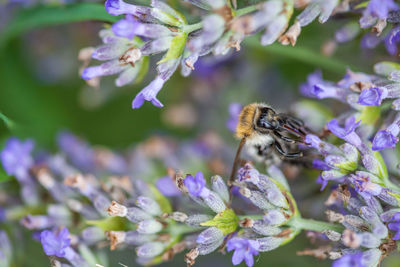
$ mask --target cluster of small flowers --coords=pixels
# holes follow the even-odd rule
[[[385,44],[386,49],[392,56],[398,56],[399,52],[397,47],[400,39],[400,27],[396,25],[400,22],[400,5],[393,0],[370,0],[372,1],[351,5],[349,2],[346,9],[356,11],[362,10],[362,15],[358,22],[351,21],[346,24],[335,33],[335,41],[338,43],[343,43],[348,42],[356,38],[361,33],[363,29],[371,28],[371,31],[364,34],[361,41],[362,48],[369,49],[373,49],[383,41]],[[390,23],[390,27],[388,27],[388,23]]]
[[[394,148],[398,140],[400,118],[397,112],[400,108],[400,81],[399,77],[400,73],[400,65],[392,62],[382,62],[375,65],[376,76],[362,73],[355,73],[349,70],[343,79],[336,83],[322,80],[321,72],[317,71],[309,76],[307,82],[303,84],[300,88],[301,93],[306,96],[320,99],[331,98],[347,104],[354,110],[343,113],[339,119],[354,116],[361,121],[361,134],[363,139],[367,139],[373,134],[372,150],[377,151],[387,148]],[[379,123],[383,123],[382,129],[375,133],[374,130]],[[389,113],[393,113],[394,117],[390,116],[380,116],[381,113]],[[390,121],[382,121],[379,119],[388,117]],[[388,111],[388,104],[391,104],[392,111]],[[346,129],[343,134],[351,129],[346,125]]]
[[[322,171],[317,181],[324,189],[330,180],[336,184],[329,198],[325,204],[329,206],[327,213],[329,221],[342,224],[346,229],[341,232],[332,232],[327,236],[335,245],[324,251],[331,259],[336,259],[333,266],[376,266],[397,247],[396,242],[399,238],[399,215],[400,187],[391,181],[392,165],[398,163],[398,157],[385,153],[383,158],[378,151],[387,148],[395,148],[399,131],[399,117],[397,105],[400,90],[398,78],[399,65],[389,62],[383,62],[375,65],[375,71],[378,75],[369,75],[362,73],[355,73],[349,70],[343,79],[337,83],[322,80],[321,72],[315,72],[309,76],[307,82],[300,86],[300,91],[306,96],[320,99],[331,98],[347,104],[352,108],[343,112],[336,118],[328,122],[324,132],[330,132],[346,142],[339,147],[329,142],[321,140],[325,133],[320,136],[312,134],[307,135],[305,141],[309,146],[316,149],[319,155],[313,162],[313,167]],[[383,130],[376,131],[378,125],[382,125]],[[392,110],[385,102],[392,103]],[[386,116],[390,121],[382,121]]]
[[[165,250],[171,255],[172,248],[167,246],[176,239],[185,228],[174,226],[168,216],[163,218],[170,210],[169,202],[162,194],[169,197],[176,197],[182,195],[171,178],[172,174],[153,181],[156,186],[150,185],[139,179],[153,176],[157,165],[162,162],[167,166],[178,167],[182,163],[190,168],[204,168],[199,162],[205,163],[212,158],[222,156],[215,153],[214,147],[201,139],[184,143],[177,148],[171,140],[155,137],[133,148],[125,154],[120,154],[101,147],[92,147],[86,142],[67,132],[59,134],[58,142],[61,152],[54,155],[42,152],[34,153],[34,144],[32,140],[21,141],[13,137],[7,141],[1,153],[1,162],[7,174],[15,177],[21,187],[19,199],[10,192],[0,191],[2,198],[0,213],[0,223],[20,221],[21,226],[34,231],[33,238],[40,240],[47,255],[66,259],[72,266],[95,266],[93,260],[99,252],[94,252],[89,248],[106,240],[107,236],[111,241],[111,248],[114,249],[119,243],[143,245],[138,247],[137,254],[141,257],[140,261],[144,263]],[[1,231],[1,261],[12,262],[12,249],[6,233]],[[128,221],[136,222],[138,226],[136,231],[120,232],[130,228]],[[123,208],[122,204],[128,206],[126,216],[115,211]],[[117,215],[128,220],[122,220],[112,217]],[[165,232],[171,232],[171,236],[166,236]],[[154,240],[162,241],[162,246]]]
[[[233,8],[231,1],[221,0],[193,0],[187,1],[202,9],[204,15],[201,22],[194,24],[188,24],[186,18],[176,10],[160,0],[153,0],[150,7],[128,4],[121,0],[107,0],[104,7],[113,16],[126,15],[126,17],[113,24],[111,28],[99,32],[104,44],[96,49],[92,48],[85,49],[81,56],[88,60],[91,56],[94,60],[107,61],[101,65],[84,68],[81,76],[91,84],[97,85],[101,76],[120,74],[115,82],[117,86],[122,86],[142,78],[148,68],[148,57],[158,54],[165,53],[163,57],[157,63],[157,77],[137,95],[132,103],[132,108],[139,108],[146,100],[158,107],[164,106],[157,98],[157,94],[180,65],[182,75],[187,76],[191,73],[198,58],[211,53],[215,56],[225,55],[233,48],[240,49],[240,44],[244,38],[262,31],[261,45],[269,45],[278,40],[284,44],[295,43],[302,27],[307,25],[318,17],[321,23],[325,23],[339,5],[339,0],[331,0],[325,1],[315,0],[308,3],[304,11],[298,16],[294,25],[284,34],[287,28],[295,7],[300,7],[304,1],[280,0],[272,0],[239,9]]]
[[[23,141],[10,137],[1,153],[2,164],[8,174],[16,177],[20,184],[24,204],[15,201],[15,197],[8,194],[11,199],[1,211],[3,223],[12,222],[19,219],[22,226],[34,231],[34,238],[40,240],[45,253],[54,262],[58,262],[64,266],[90,266],[107,263],[99,260],[104,258],[96,248],[109,241],[111,250],[132,246],[136,246],[137,260],[140,264],[150,265],[169,260],[182,251],[189,250],[184,259],[188,265],[193,265],[198,256],[208,254],[218,249],[233,251],[232,263],[237,264],[243,261],[249,266],[253,266],[255,257],[261,252],[270,251],[289,242],[304,229],[321,232],[326,228],[336,229],[337,225],[321,222],[324,228],[315,227],[315,221],[301,218],[296,203],[291,194],[286,179],[277,167],[271,165],[268,169],[268,175],[261,174],[250,164],[244,165],[238,172],[237,177],[229,187],[219,175],[211,177],[211,188],[206,187],[206,180],[201,171],[194,175],[184,175],[178,171],[157,181],[155,186],[129,174],[135,172],[145,176],[139,167],[143,165],[147,170],[146,159],[134,159],[135,163],[128,163],[127,158],[103,148],[92,148],[85,142],[68,133],[62,133],[59,138],[59,145],[63,153],[54,155],[33,153],[33,141]],[[0,257],[4,261],[12,262],[12,249],[6,233],[2,231],[0,245],[5,257]],[[40,204],[41,196],[46,196],[46,205]],[[193,199],[193,204],[185,200],[187,196]],[[145,154],[145,149],[139,147],[141,155]],[[162,151],[160,141],[157,147]]]

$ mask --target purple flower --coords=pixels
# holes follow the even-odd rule
[[[382,131],[378,131],[373,140],[372,145],[372,150],[377,151],[382,150],[386,148],[395,148],[396,144],[399,140],[399,138],[395,136],[388,130],[380,130]]]
[[[156,181],[156,186],[159,191],[165,196],[170,197],[174,196],[178,196],[181,194],[173,180],[172,180],[170,176],[166,176],[161,178]]]
[[[395,0],[371,0],[368,5],[365,11],[366,12],[372,16],[381,19],[385,19],[388,17],[389,11],[394,10],[398,10],[399,6],[393,1]]]
[[[118,21],[112,25],[112,30],[115,35],[120,37],[124,37],[130,39],[131,39],[136,35],[135,30],[139,23],[135,20],[133,16],[129,15],[127,15],[125,19],[122,19]]]
[[[124,14],[130,14],[145,20],[149,18],[147,18],[150,14],[150,8],[147,7],[134,5],[123,2],[125,1],[119,0],[107,0],[105,3],[105,8],[108,13],[112,15],[116,16]]]
[[[361,42],[361,47],[364,49],[372,49],[376,47],[382,40],[381,38],[374,33],[367,33],[362,37]]]
[[[322,77],[321,71],[317,70],[317,71],[311,74],[307,78],[307,82],[300,85],[300,92],[304,95],[308,97],[312,97],[320,99],[327,98],[333,98],[337,99],[341,101],[345,101],[346,93],[344,89],[336,86],[332,82],[324,81]]]
[[[158,93],[162,88],[165,82],[160,76],[157,76],[152,82],[138,93],[132,103],[132,108],[134,109],[138,108],[142,106],[145,100],[147,101],[151,101],[154,106],[159,107],[163,107],[163,104],[156,98]]]
[[[57,235],[52,232],[53,231],[46,230],[41,233],[40,238],[42,245],[46,255],[51,256],[49,255],[54,255],[58,257],[64,257],[66,254],[66,250],[70,245],[70,243],[71,239],[67,237],[69,236],[69,232],[67,228],[63,228]]]
[[[260,174],[257,169],[256,169],[250,164],[245,164],[243,167],[238,170],[238,179],[240,182],[244,181],[248,181],[254,183],[252,184],[256,184],[259,182],[259,178]]]
[[[193,196],[198,197],[206,197],[209,191],[205,186],[206,182],[202,173],[203,172],[197,172],[194,178],[192,175],[187,176],[184,180],[184,184],[188,190],[188,193]]]
[[[332,265],[332,267],[364,267],[364,265],[362,261],[362,252],[357,252],[359,253],[349,254],[343,255],[342,257],[337,260],[334,261]]]
[[[387,90],[384,88],[374,87],[370,87],[372,88],[362,90],[361,92],[357,103],[368,106],[380,106],[382,102],[387,96]]]
[[[357,175],[352,175],[349,179],[353,184],[356,191],[361,195],[368,198],[372,196],[377,196],[381,193],[382,189],[383,188],[379,185],[375,183],[371,182],[371,180],[369,176],[370,174],[366,172],[357,172]]]
[[[327,171],[332,169],[326,162],[319,159],[314,159],[312,165],[313,163],[313,167],[320,170]]]
[[[229,106],[229,112],[230,116],[227,122],[226,123],[227,128],[231,131],[235,133],[236,129],[238,122],[240,113],[242,109],[242,105],[239,103],[231,103]]]
[[[227,242],[227,250],[228,252],[234,250],[234,252],[232,257],[232,261],[233,265],[237,265],[240,264],[243,260],[247,263],[245,264],[250,267],[254,265],[254,261],[253,257],[258,255],[259,254],[258,249],[260,244],[256,241],[243,238],[234,237]]]
[[[355,130],[359,125],[361,121],[356,122],[354,116],[353,116],[349,118],[345,121],[345,123],[344,128],[340,127],[338,122],[337,119],[333,119],[329,122],[327,124],[327,128],[334,134],[338,137],[357,147],[359,147],[362,143],[360,138],[355,132]]]
[[[34,163],[31,153],[34,147],[34,142],[31,140],[27,140],[23,142],[18,139],[14,137],[10,137],[7,141],[4,148],[1,152],[0,156],[2,164],[4,169],[8,175],[15,175],[19,179],[23,180],[27,178],[29,169]]]
[[[392,218],[392,223],[391,221],[388,225],[388,228],[393,231],[396,231],[396,233],[392,239],[395,240],[400,240],[400,212],[396,212]]]
[[[391,55],[395,56],[399,53],[398,49],[398,45],[400,42],[400,26],[396,26],[398,27],[393,28],[386,37],[385,40],[385,45],[387,50]]]
[[[326,187],[328,183],[328,180],[323,179],[321,176],[318,176],[317,180],[316,178],[316,183],[320,185],[321,185],[320,191],[323,191]]]
[[[60,148],[68,157],[75,166],[85,171],[91,170],[94,166],[94,153],[92,149],[88,143],[78,138],[74,135],[68,132],[63,132],[58,135],[57,141]]]
[[[323,83],[325,82],[322,77],[322,73],[320,70],[316,70],[316,71],[308,75],[307,80],[306,82],[300,85],[300,92],[305,96],[310,97],[314,97],[314,85],[318,84]]]

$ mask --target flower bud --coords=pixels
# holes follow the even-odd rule
[[[273,236],[279,234],[281,231],[281,229],[277,227],[272,226],[268,224],[262,220],[258,220],[253,223],[252,230],[257,233],[264,236]]]
[[[147,220],[152,219],[152,216],[141,209],[136,207],[130,207],[132,208],[128,208],[127,211],[126,218],[131,221],[135,223],[138,223],[144,220]]]
[[[381,260],[382,252],[380,249],[376,248],[375,249],[371,249],[364,252],[362,256],[362,263],[366,266],[378,266]]]
[[[223,244],[223,239],[220,239],[213,243],[203,244],[199,244],[197,248],[199,253],[199,255],[205,255],[209,254],[214,251]]]
[[[217,242],[224,237],[223,233],[218,228],[214,227],[210,227],[200,233],[196,240],[197,243],[202,244],[208,244]]]
[[[346,215],[344,216],[344,220],[342,223],[345,227],[350,229],[356,232],[360,231],[362,229],[368,229],[368,225],[366,224],[364,220],[357,216],[353,215]]]
[[[147,258],[151,258],[156,256],[162,253],[164,249],[164,245],[160,242],[149,242],[137,248],[136,252],[139,258],[140,257]]]
[[[331,230],[326,230],[321,233],[324,233],[326,235],[329,240],[336,242],[340,240],[341,236],[341,234],[335,231]]]
[[[259,243],[259,247],[258,251],[263,252],[270,251],[275,249],[280,246],[283,241],[285,240],[284,238],[270,237],[266,237],[264,238],[260,238],[255,240]]]
[[[137,204],[141,209],[154,216],[162,215],[161,214],[162,212],[160,207],[158,203],[154,200],[151,198],[143,196],[139,196],[137,200]]]
[[[137,231],[142,234],[153,234],[158,232],[162,230],[163,227],[161,223],[155,220],[143,220],[145,221],[141,221],[138,225]]]
[[[221,177],[217,175],[212,177],[211,178],[212,186],[212,190],[218,194],[225,202],[229,202],[229,192],[227,187],[225,183]]]
[[[355,232],[348,229],[347,229],[343,231],[342,241],[345,246],[355,249],[359,247],[361,243],[361,237],[355,233]]]
[[[167,217],[171,218],[176,221],[180,222],[184,222],[188,219],[188,215],[184,213],[180,212],[173,212],[172,214]]]
[[[150,242],[156,238],[156,235],[145,234],[141,234],[137,231],[127,231],[129,232],[125,232],[125,238],[124,242],[128,244],[135,245],[139,245]]]
[[[206,205],[215,212],[218,213],[219,213],[225,210],[226,208],[226,206],[223,201],[217,194],[212,191],[209,191],[209,194],[203,199]]]
[[[361,239],[361,246],[368,248],[374,248],[378,247],[381,243],[381,241],[376,237],[372,234],[368,232],[364,232],[364,233],[359,234],[359,236]]]
[[[116,216],[125,217],[127,214],[127,208],[124,206],[120,204],[115,201],[112,201],[111,205],[108,207],[107,211],[109,216]]]
[[[264,221],[269,224],[272,225],[280,225],[286,221],[286,219],[283,213],[278,210],[274,209],[276,210],[269,210],[267,214],[264,217]]]

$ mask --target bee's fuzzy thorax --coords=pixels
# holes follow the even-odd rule
[[[263,103],[253,103],[243,107],[243,108],[240,113],[239,118],[239,119],[236,130],[236,137],[240,139],[249,137],[255,134],[256,132],[254,128],[254,118],[256,114],[259,107],[269,106]]]

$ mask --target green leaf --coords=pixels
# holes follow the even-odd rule
[[[180,57],[182,54],[184,50],[186,44],[187,34],[185,33],[181,33],[176,36],[175,36],[171,42],[170,47],[168,51],[165,55],[157,64],[159,64],[167,61],[172,59],[176,59]]]
[[[71,4],[64,6],[39,6],[29,9],[21,9],[9,23],[3,32],[0,36],[0,49],[4,47],[7,42],[12,39],[23,33],[36,28],[81,21],[94,20],[98,20],[108,22],[114,22],[118,20],[118,18],[108,14],[102,4],[86,3],[79,3],[77,4]]]
[[[227,209],[220,213],[218,213],[212,220],[199,224],[202,226],[210,226],[216,227],[225,235],[229,234],[235,231],[236,230],[238,225],[239,219],[236,215],[232,209]]]

